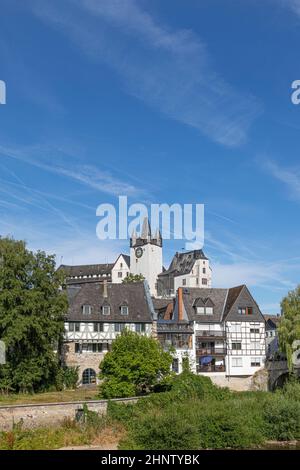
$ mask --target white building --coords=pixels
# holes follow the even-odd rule
[[[130,274],[130,258],[128,255],[120,254],[115,262],[111,271],[111,282],[114,283],[122,283],[125,278]]]
[[[172,314],[164,317],[161,312],[157,327],[159,340],[166,346],[170,341],[176,349],[174,357],[178,364],[178,372],[182,371],[182,358],[188,356],[190,360],[190,366],[193,371],[211,377],[217,384],[226,385],[226,379],[236,378],[249,379],[259,370],[263,368],[266,356],[265,335],[265,323],[264,318],[246,285],[230,288],[231,289],[179,288],[177,294]]]
[[[158,279],[158,295],[163,297],[166,296],[175,296],[176,292],[179,287],[194,288],[211,288],[212,280],[212,273],[209,260],[201,249],[180,253],[176,253],[168,269],[159,274]]]
[[[152,236],[151,228],[148,219],[145,219],[143,225],[141,234],[138,236],[134,233],[130,240],[130,272],[134,275],[142,275],[147,281],[150,289],[151,295],[156,296],[157,294],[157,280],[158,276],[162,271],[162,239],[159,231],[156,232],[155,236]]]
[[[87,282],[80,285],[68,287],[69,308],[65,324],[64,347],[64,361],[67,366],[79,366],[80,384],[96,383],[99,372],[99,365],[107,351],[109,351],[114,340],[125,328],[143,335],[152,336],[154,310],[148,287],[146,282],[123,284]]]

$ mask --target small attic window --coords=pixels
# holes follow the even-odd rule
[[[128,305],[124,304],[120,306],[120,311],[121,315],[128,315],[129,312]]]
[[[92,310],[91,305],[86,304],[82,306],[82,314],[85,315],[91,315]]]
[[[102,305],[101,309],[102,311],[102,315],[110,315],[110,306],[109,304],[106,304]]]

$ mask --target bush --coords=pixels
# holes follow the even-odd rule
[[[268,439],[281,440],[292,440],[300,438],[300,401],[295,401],[285,398],[284,394],[277,393],[266,405],[264,412],[265,428]]]
[[[211,398],[222,400],[230,397],[231,393],[228,388],[221,388],[214,385],[209,377],[201,376],[188,371],[186,371],[179,375],[174,378],[171,384],[171,393],[176,396],[180,399],[183,397],[196,397],[200,399]]]

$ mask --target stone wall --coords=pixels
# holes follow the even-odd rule
[[[93,401],[57,403],[41,404],[15,405],[0,406],[0,431],[8,431],[12,429],[13,425],[23,421],[23,427],[26,428],[46,427],[58,425],[66,418],[75,419],[76,411],[83,408],[83,404],[86,403],[90,411],[94,411],[100,414],[106,414],[108,400],[95,400]],[[111,400],[123,403],[135,403],[139,398],[129,398],[127,399],[117,399]]]
[[[79,382],[81,385],[83,370],[90,368],[96,372],[96,376],[98,377],[99,371],[99,364],[103,359],[106,351],[99,353],[94,353],[90,352],[86,353],[75,353],[75,342],[69,342],[64,344],[64,359],[67,366],[74,367],[79,366]]]

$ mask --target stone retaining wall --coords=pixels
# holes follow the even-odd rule
[[[82,409],[84,403],[87,405],[89,410],[94,411],[100,414],[106,414],[108,400],[92,400],[94,401],[72,402],[59,403],[37,404],[15,405],[0,406],[0,431],[8,431],[12,429],[13,425],[23,421],[24,428],[33,428],[43,426],[47,427],[60,424],[65,418],[75,419],[77,409]],[[135,403],[139,398],[129,398],[127,399],[117,399],[111,400],[122,403]]]

